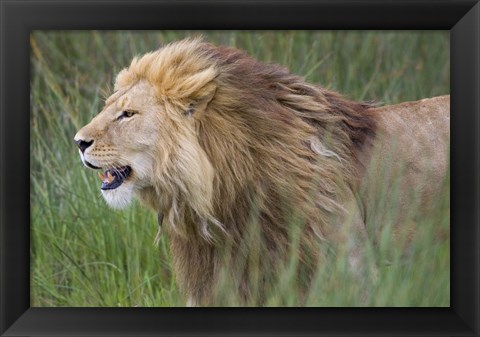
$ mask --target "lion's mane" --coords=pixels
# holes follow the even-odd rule
[[[143,78],[155,86],[158,99],[163,102],[167,110],[183,111],[195,120],[194,129],[180,119],[171,123],[176,129],[171,144],[158,144],[173,149],[159,159],[157,188],[140,197],[150,205],[157,205],[155,198],[168,199],[168,209],[155,209],[165,214],[164,224],[170,240],[176,275],[181,289],[194,304],[211,304],[216,282],[220,279],[220,266],[229,263],[238,282],[239,296],[248,301],[253,290],[248,268],[254,265],[262,271],[256,286],[268,282],[264,272],[274,270],[286,259],[295,243],[302,271],[312,272],[319,256],[316,242],[328,240],[345,210],[344,195],[358,184],[358,154],[368,136],[375,134],[375,121],[369,114],[367,104],[350,101],[332,91],[310,84],[278,65],[260,63],[238,49],[214,46],[195,38],[175,43],[133,60],[130,66],[118,74],[115,91],[127,88]],[[292,226],[298,226],[300,233],[299,241],[294,243],[291,236]],[[245,248],[243,243],[247,237],[251,239],[257,233],[256,245],[250,244]],[[235,264],[232,258],[244,256],[245,264]],[[174,144],[184,150],[174,152]]]

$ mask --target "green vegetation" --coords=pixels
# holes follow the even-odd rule
[[[128,64],[133,56],[156,49],[165,43],[201,33],[184,31],[140,32],[121,31],[115,32],[33,32],[31,39],[31,306],[185,306],[177,288],[171,268],[167,237],[163,236],[157,248],[153,243],[157,230],[156,215],[136,203],[126,211],[116,211],[108,208],[101,197],[97,172],[87,169],[81,164],[73,139],[75,132],[101,110],[104,98],[110,93],[116,73]],[[354,100],[374,100],[387,104],[435,96],[449,93],[449,32],[324,32],[285,31],[273,32],[202,32],[210,42],[236,46],[246,50],[260,61],[280,63],[310,81],[340,92]],[[308,298],[307,305],[316,306],[450,306],[449,193],[447,180],[445,194],[435,215],[417,222],[419,233],[407,255],[391,248],[391,236],[388,227],[381,235],[377,251],[369,255],[369,263],[378,262],[378,282],[356,283],[348,273],[346,258],[340,255],[322,269]],[[298,296],[291,284],[291,273],[287,270],[273,293],[267,299],[267,305],[296,305]],[[434,234],[440,230],[447,239],[435,240]],[[230,304],[227,290],[225,303]]]

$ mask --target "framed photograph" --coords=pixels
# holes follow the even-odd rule
[[[1,213],[1,299],[0,332],[2,336],[165,335],[479,335],[478,255],[480,6],[476,1],[310,2],[267,1],[263,2],[73,1],[2,1],[1,6]]]

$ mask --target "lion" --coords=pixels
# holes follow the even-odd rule
[[[293,253],[298,257],[298,283],[307,289],[313,275],[332,247],[343,249],[353,270],[361,270],[364,247],[369,239],[375,242],[375,230],[388,220],[382,216],[383,199],[396,188],[397,223],[405,223],[413,201],[425,211],[429,210],[448,172],[449,124],[449,95],[389,106],[353,101],[335,92],[310,83],[279,65],[261,63],[239,49],[214,45],[197,38],[177,41],[135,59],[115,77],[114,93],[106,100],[103,110],[74,136],[82,162],[91,169],[101,170],[101,193],[109,206],[120,209],[129,205],[134,197],[158,214],[159,223],[170,244],[175,276],[180,290],[189,305],[200,306],[214,305],[218,287],[227,273],[234,282],[233,296],[238,296],[240,303],[262,303],[266,290]],[[415,235],[415,222],[410,227],[396,229],[394,235],[407,232],[409,238]]]

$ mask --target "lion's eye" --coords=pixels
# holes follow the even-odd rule
[[[116,119],[119,120],[120,120],[124,118],[128,118],[132,117],[135,113],[135,112],[130,110],[127,110],[123,111],[121,115]]]

